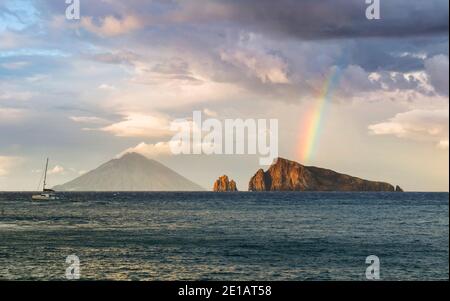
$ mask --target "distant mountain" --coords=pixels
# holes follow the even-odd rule
[[[270,167],[266,172],[261,169],[250,179],[249,186],[249,191],[389,191],[403,191],[399,186],[395,187],[388,183],[371,181],[358,178],[343,174],[331,170],[316,167],[304,166],[296,162],[281,158],[279,158]]]
[[[97,168],[65,184],[53,187],[57,191],[204,191],[203,188],[175,172],[157,161],[149,159],[137,153],[128,153],[120,158],[111,160]]]

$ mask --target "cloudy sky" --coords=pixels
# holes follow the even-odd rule
[[[0,190],[32,190],[37,188],[46,155],[50,157],[50,185],[61,184],[128,150],[135,150],[158,160],[206,188],[211,188],[214,179],[224,173],[235,179],[240,189],[246,190],[249,179],[259,167],[258,156],[242,156],[169,155],[166,145],[172,134],[168,130],[171,120],[190,117],[195,109],[215,118],[279,118],[279,150],[281,156],[310,165],[315,165],[370,179],[387,181],[415,191],[448,191],[449,54],[448,0],[381,0],[381,20],[367,20],[365,0],[208,0],[126,0],[81,0],[81,20],[67,20],[65,0],[0,0]],[[308,120],[330,73],[334,70],[338,75],[323,110],[313,153],[306,158],[303,154]]]

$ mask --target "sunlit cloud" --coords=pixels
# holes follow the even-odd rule
[[[112,85],[104,84],[102,84],[98,86],[98,89],[110,91],[112,91],[116,90],[116,87]]]
[[[170,126],[170,119],[164,116],[160,115],[148,115],[137,113],[128,113],[123,121],[118,122],[107,126],[100,129],[101,131],[108,132],[116,136],[123,137],[144,137],[148,138],[159,137],[163,137],[171,135]]]
[[[54,175],[63,174],[65,171],[64,167],[60,166],[61,165],[57,165],[52,168],[48,170],[48,174],[50,175]]]
[[[369,127],[370,132],[375,135],[392,135],[401,138],[410,139],[420,141],[431,141],[438,147],[444,149],[448,149],[448,143],[449,129],[448,125],[449,121],[449,110],[413,110],[411,111],[397,114],[396,116],[385,122],[371,125]]]
[[[254,76],[264,83],[285,84],[290,83],[288,75],[288,70],[287,63],[283,61],[280,57],[270,54],[240,49],[233,51],[225,51],[221,52],[221,59],[239,68],[242,68],[244,72],[248,73],[250,76]]]
[[[129,148],[119,154],[118,157],[120,157],[125,154],[128,153],[138,153],[143,155],[149,158],[153,158],[163,156],[167,156],[171,155],[170,142],[159,142],[154,144],[150,144],[143,142],[140,143],[134,147]]]
[[[117,18],[113,16],[107,16],[101,19],[96,23],[93,18],[89,16],[87,17],[82,17],[81,22],[81,27],[93,33],[103,36],[111,37],[125,34],[131,31],[134,31],[142,26],[142,23],[137,17],[129,15],[131,16],[125,16],[122,18]]]
[[[99,117],[93,116],[71,116],[70,119],[75,122],[80,123],[101,124],[108,123],[108,120]]]

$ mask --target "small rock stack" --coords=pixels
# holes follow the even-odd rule
[[[214,192],[234,192],[238,191],[236,186],[236,182],[233,180],[229,180],[228,176],[224,175],[220,177],[215,181],[213,189]]]

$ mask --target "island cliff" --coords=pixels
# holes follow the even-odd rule
[[[383,191],[392,192],[396,191],[400,192],[403,191],[399,186],[395,187],[389,183],[370,181],[343,174],[330,170],[316,167],[304,166],[296,162],[281,158],[278,158],[270,167],[267,171],[260,169],[256,173],[250,180],[249,185],[249,191]]]
[[[237,189],[236,184],[234,180],[229,180],[228,176],[224,175],[220,177],[215,181],[213,189],[214,192],[233,192],[237,191]]]

